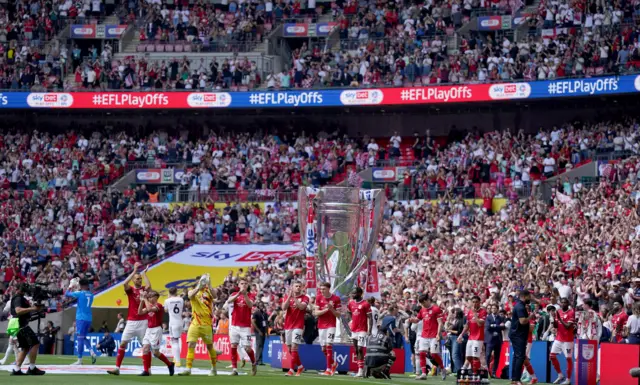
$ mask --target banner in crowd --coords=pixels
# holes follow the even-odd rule
[[[136,183],[147,184],[175,184],[180,183],[182,176],[184,173],[184,169],[136,169]]]
[[[128,25],[98,24],[73,24],[71,27],[71,38],[78,39],[119,39],[126,29]]]
[[[618,77],[610,76],[576,79],[508,83],[455,85],[437,85],[433,86],[372,89],[346,89],[228,92],[61,92],[43,93],[12,92],[0,94],[0,108],[87,109],[182,109],[205,108],[238,108],[323,107],[389,105],[419,105],[497,101],[502,100],[539,99],[586,96],[600,96],[640,92],[640,76],[627,75]]]
[[[324,37],[328,36],[332,29],[339,24],[335,22],[324,22],[322,23],[288,23],[284,24],[283,33],[283,37]]]
[[[407,167],[403,166],[398,167],[376,167],[372,168],[372,182],[395,182],[402,181],[404,177],[404,172],[408,170],[411,175],[418,169],[412,166]]]
[[[481,31],[506,30],[512,29],[512,17],[508,15],[502,16],[484,16],[478,17],[478,30]]]
[[[235,244],[217,245],[192,245],[150,268],[147,274],[155,289],[161,293],[161,303],[167,296],[169,288],[176,287],[181,291],[196,284],[196,277],[206,273],[211,274],[211,283],[215,286],[223,283],[225,277],[230,273],[235,273],[240,269],[254,266],[264,261],[285,261],[301,252],[301,244],[279,244],[239,245]],[[127,308],[128,302],[122,283],[119,283],[96,295],[93,306],[101,308]]]

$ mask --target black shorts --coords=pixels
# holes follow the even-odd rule
[[[33,347],[39,345],[40,343],[36,334],[29,326],[21,328],[18,332],[16,336],[19,348],[23,350],[27,351]]]

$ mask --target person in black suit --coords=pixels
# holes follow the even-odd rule
[[[491,305],[490,308],[491,313],[487,317],[485,324],[485,331],[486,361],[488,366],[491,361],[491,357],[493,352],[493,364],[490,368],[490,374],[494,379],[496,376],[496,372],[500,358],[503,340],[503,336],[502,331],[505,330],[505,324],[506,320],[498,314],[499,309],[497,305]]]

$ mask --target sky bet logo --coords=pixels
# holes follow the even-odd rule
[[[208,259],[212,258],[216,260],[220,260],[221,261],[238,257],[242,254],[239,254],[222,253],[218,251],[213,251],[215,252],[198,252],[192,255],[192,257],[197,258],[203,258]]]

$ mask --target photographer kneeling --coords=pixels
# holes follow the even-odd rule
[[[390,379],[390,369],[396,359],[390,338],[385,334],[380,333],[369,336],[366,343],[367,348],[365,358],[365,378],[370,376],[379,379]]]
[[[26,373],[28,375],[43,375],[46,373],[35,366],[36,359],[40,343],[37,334],[28,326],[32,318],[32,313],[36,313],[42,310],[42,306],[32,306],[24,295],[30,293],[31,289],[29,285],[22,283],[19,287],[11,302],[11,314],[18,323],[18,329],[16,335],[18,345],[21,350],[17,357],[16,363],[11,375],[26,375],[21,370],[21,366],[28,354],[30,363],[29,368]]]

